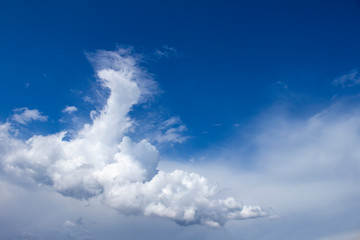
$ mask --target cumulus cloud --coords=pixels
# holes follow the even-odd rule
[[[73,106],[66,106],[65,109],[62,110],[63,113],[69,113],[69,114],[77,111],[79,109],[77,107]]]
[[[203,177],[195,173],[177,170],[171,172],[159,171],[157,167],[160,160],[159,151],[146,139],[136,142],[128,136],[129,129],[134,125],[134,120],[128,116],[134,105],[148,98],[156,84],[138,65],[138,59],[130,54],[128,50],[121,49],[115,52],[101,51],[89,55],[95,65],[100,82],[103,88],[109,91],[109,95],[102,109],[92,114],[92,124],[86,124],[69,140],[65,139],[66,131],[45,136],[35,135],[26,141],[17,138],[11,134],[13,127],[10,123],[4,123],[0,125],[0,155],[2,171],[25,182],[31,181],[48,185],[63,195],[81,199],[101,196],[104,204],[116,209],[121,213],[133,215],[157,216],[171,219],[181,225],[200,224],[215,227],[223,226],[227,220],[253,218],[267,215],[260,207],[244,205],[231,197],[219,197],[217,187],[211,184]],[[184,129],[177,118],[171,118],[163,124],[165,129],[171,127],[164,132],[163,138],[169,141],[182,141],[178,134]],[[44,120],[44,116],[39,113],[30,119]],[[30,120],[24,117],[19,119],[25,123]],[[23,112],[32,111],[24,108]],[[66,226],[71,228],[69,221]]]
[[[17,108],[13,110],[14,112],[12,119],[18,123],[26,125],[28,123],[32,121],[39,121],[43,122],[47,121],[48,117],[43,115],[42,114],[39,110],[35,109],[29,109],[26,107],[22,107],[24,108]]]

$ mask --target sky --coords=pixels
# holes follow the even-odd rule
[[[36,1],[4,1],[0,2],[0,103],[0,239],[221,239],[262,240],[295,239],[326,240],[358,240],[360,236],[360,3],[354,0],[336,1]]]

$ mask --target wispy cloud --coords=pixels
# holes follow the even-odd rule
[[[171,117],[163,122],[158,126],[158,130],[153,133],[154,138],[153,138],[155,142],[162,143],[166,142],[171,143],[182,143],[186,141],[189,137],[185,135],[186,130],[187,132],[187,127],[183,124],[179,117]]]
[[[176,56],[177,54],[177,52],[175,48],[165,45],[161,47],[161,48],[154,51],[154,55],[158,57],[159,58],[168,58],[172,56]]]
[[[339,85],[344,88],[347,87],[352,87],[360,84],[360,76],[359,69],[354,69],[349,73],[335,79],[334,82],[335,85]]]
[[[36,109],[29,109],[26,107],[22,107],[24,108],[19,108],[12,110],[15,112],[12,116],[12,119],[18,123],[26,125],[27,124],[32,121],[39,121],[43,122],[47,121],[48,117],[44,115]]]

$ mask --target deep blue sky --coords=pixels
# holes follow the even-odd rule
[[[233,125],[244,126],[255,116],[275,104],[285,105],[292,114],[310,115],[327,105],[335,94],[352,94],[333,86],[332,80],[360,66],[360,2],[354,1],[122,1],[2,1],[0,9],[0,59],[1,85],[0,96],[1,106],[0,117],[3,122],[11,114],[12,109],[25,106],[40,110],[54,122],[46,123],[53,133],[63,127],[58,122],[65,104],[78,106],[86,115],[91,108],[82,102],[83,95],[91,90],[91,85],[94,81],[94,72],[84,53],[99,49],[113,50],[118,46],[133,46],[137,52],[150,58],[143,64],[159,83],[163,92],[152,106],[162,106],[173,115],[178,115],[187,126],[190,139],[187,147],[194,149],[205,148],[229,136],[237,129]],[[175,48],[177,53],[166,59],[158,59],[150,54],[164,46]]]
[[[359,240],[360,218],[360,0],[208,1],[115,1],[105,0],[39,1],[0,0],[0,239],[105,239],[179,239],[276,240],[280,239],[315,240]],[[130,124],[121,113],[137,95],[126,94],[124,88],[132,84],[127,78],[109,77],[102,78],[119,85],[110,87],[114,91],[123,91],[125,100],[116,95],[108,106],[114,109],[95,118],[98,122],[82,129],[79,137],[72,138],[90,119],[90,110],[100,110],[107,96],[98,93],[104,90],[97,81],[95,65],[87,57],[98,50],[111,50],[98,59],[105,60],[113,53],[124,61],[141,56],[141,74],[146,70],[158,84],[162,92],[149,101],[136,105],[129,117],[142,125],[132,125],[136,131],[124,133],[130,138],[119,139]],[[263,209],[267,217],[239,221],[231,220],[242,209],[245,217],[261,216]],[[212,220],[230,220],[218,231],[199,225],[215,225]],[[189,138],[183,143],[174,143],[173,139],[162,141],[156,140],[170,136],[166,131],[175,129],[175,140]],[[122,48],[134,48],[130,56],[120,57],[116,51]],[[62,140],[53,133],[70,129],[70,134]],[[167,119],[187,128],[186,132],[173,128]],[[63,112],[66,106],[76,106],[79,110],[71,113]],[[260,207],[251,211],[241,207],[242,203]],[[195,224],[187,227],[177,225],[173,222]],[[90,95],[92,104],[83,100]],[[141,76],[138,83],[148,83]],[[130,64],[126,69],[139,70]],[[137,93],[134,85],[129,93]],[[233,196],[234,201],[222,197]],[[168,54],[161,57],[159,51]]]

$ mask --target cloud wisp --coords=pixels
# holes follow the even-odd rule
[[[0,125],[0,154],[2,173],[19,179],[25,182],[31,181],[52,186],[54,190],[64,195],[80,199],[101,196],[104,204],[116,209],[122,214],[135,215],[156,216],[168,218],[182,225],[200,224],[215,227],[222,227],[226,221],[233,219],[244,219],[265,216],[266,212],[258,206],[248,206],[242,204],[231,197],[220,198],[217,187],[211,184],[203,177],[195,173],[178,170],[171,172],[159,171],[157,167],[160,160],[159,152],[150,142],[145,139],[135,143],[127,134],[134,124],[134,120],[130,118],[129,113],[134,105],[143,101],[150,95],[154,83],[138,65],[137,59],[126,50],[122,49],[113,52],[99,51],[90,56],[95,63],[98,77],[102,87],[109,91],[109,95],[102,109],[95,113],[92,111],[92,124],[86,124],[69,140],[65,139],[66,131],[45,136],[35,135],[26,141],[17,138],[11,134],[14,126],[7,122]],[[15,120],[24,124],[31,120],[47,120],[38,112],[31,112],[36,114],[28,115],[29,111],[35,111],[24,108]],[[163,138],[169,137],[178,139],[182,129],[171,128],[174,132],[165,132]],[[168,125],[180,124],[178,120],[170,119]]]
[[[18,123],[25,125],[32,121],[39,121],[43,122],[47,121],[48,117],[43,115],[42,114],[39,110],[35,109],[29,109],[26,107],[22,107],[24,108],[17,108],[13,110],[14,112],[12,119],[13,120]]]
[[[335,79],[333,83],[336,85],[340,85],[343,88],[348,87],[352,87],[360,84],[360,76],[359,69],[354,69],[349,73]]]
[[[163,122],[158,126],[158,130],[154,135],[154,141],[158,142],[159,143],[167,142],[174,143],[182,143],[186,141],[189,137],[188,136],[184,136],[183,134],[187,129],[187,127],[183,124],[182,123],[179,117],[171,117]]]

